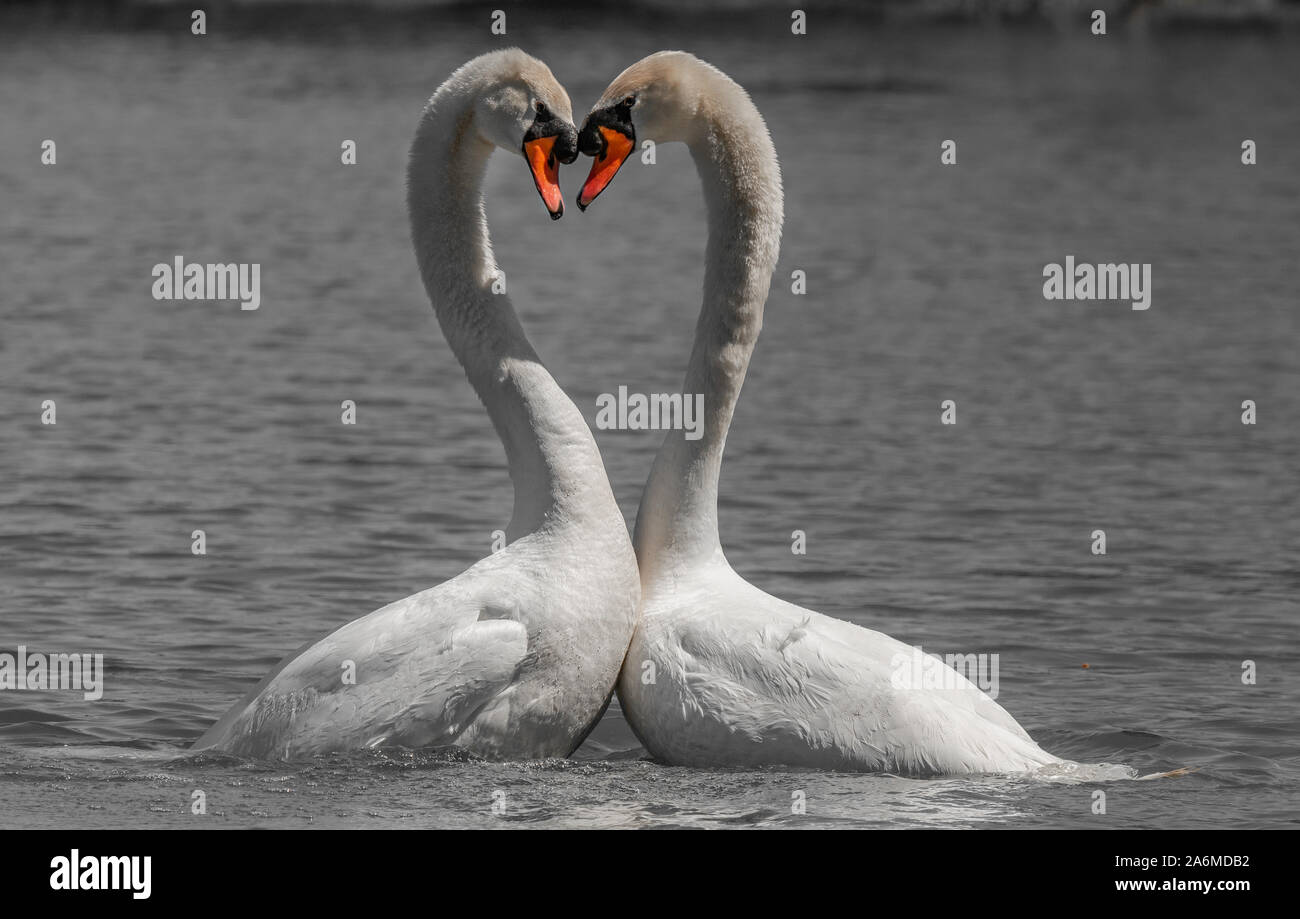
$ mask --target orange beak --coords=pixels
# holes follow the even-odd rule
[[[552,151],[558,137],[550,136],[533,139],[524,143],[524,153],[538,191],[553,220],[562,217],[564,210],[562,195],[558,182],[558,163]]]
[[[619,131],[603,126],[598,129],[605,142],[605,150],[594,159],[589,175],[578,197],[579,207],[584,210],[609,184],[634,149],[634,141]]]

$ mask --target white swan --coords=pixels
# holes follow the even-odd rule
[[[759,590],[732,571],[720,547],[717,522],[717,484],[726,435],[757,336],[778,252],[783,215],[781,178],[775,151],[761,116],[743,89],[720,71],[687,53],[662,51],[631,66],[607,88],[580,131],[580,150],[596,158],[577,202],[584,210],[612,179],[640,137],[687,143],[702,181],[709,223],[703,305],[682,392],[705,394],[705,433],[696,441],[671,431],[658,453],[642,497],[634,534],[642,581],[642,614],[617,686],[627,721],[654,757],[673,764],[698,766],[775,764],[921,775],[1024,771],[1062,761],[1041,749],[1006,711],[952,669],[953,689],[910,688],[902,662],[911,661],[913,649],[883,634],[792,605]]]
[[[504,445],[515,495],[507,546],[451,580],[357,619],[287,659],[199,740],[194,749],[213,748],[249,757],[284,758],[384,745],[412,748],[454,746],[495,758],[565,756],[574,751],[605,710],[633,630],[639,598],[639,578],[626,526],[613,497],[596,444],[580,412],[555,383],[528,342],[507,297],[491,292],[496,271],[483,209],[481,179],[494,146],[523,155],[552,217],[563,214],[555,159],[570,162],[578,155],[569,98],[545,65],[515,48],[483,55],[462,66],[432,96],[419,123],[408,164],[408,201],[414,246],[425,286],[447,340],[485,406]]]

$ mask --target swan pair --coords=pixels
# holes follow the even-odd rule
[[[885,635],[800,608],[762,592],[731,570],[717,535],[717,488],[726,435],[759,329],[780,242],[784,204],[777,156],[763,119],[743,89],[717,69],[681,51],[650,55],[617,77],[576,131],[568,96],[544,64],[515,49],[481,55],[460,68],[430,99],[417,130],[408,166],[408,204],[416,256],[441,327],[505,446],[516,501],[505,547],[453,579],[348,624],[285,661],[195,745],[255,757],[290,757],[383,745],[460,747],[488,757],[568,756],[597,723],[616,685],[627,720],[650,754],[666,763],[695,766],[787,765],[924,775],[1024,771],[1062,761],[1039,748],[1007,712],[955,671],[947,688],[900,688],[894,679],[900,657],[910,660],[913,649]],[[585,153],[594,159],[577,201],[584,210],[604,191],[635,148],[639,137],[688,145],[703,184],[709,223],[704,300],[682,392],[704,394],[704,436],[669,432],[653,464],[630,543],[590,430],[528,344],[507,296],[491,292],[496,272],[483,211],[480,180],[495,146],[523,156],[552,219],[563,214],[557,167]]]

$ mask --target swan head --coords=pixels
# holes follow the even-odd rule
[[[572,107],[567,93],[543,62],[517,49],[507,49],[485,55],[475,63],[482,63],[484,78],[479,85],[474,110],[474,124],[480,136],[486,141],[507,151],[521,155],[527,163],[535,185],[552,219],[559,219],[564,211],[562,195],[558,182],[558,165],[572,163],[577,157],[577,131],[572,120]]]
[[[720,71],[689,53],[677,51],[663,51],[646,57],[629,67],[610,84],[587,116],[579,133],[579,151],[595,159],[578,198],[579,207],[584,210],[606,188],[634,150],[638,135],[663,143],[676,141],[691,142],[701,129],[700,106],[708,98],[705,91],[709,82],[719,77],[727,79]]]

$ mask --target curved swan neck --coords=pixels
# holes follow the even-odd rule
[[[452,94],[444,86],[430,101],[419,124],[408,160],[408,202],[412,239],[424,284],[447,342],[478,391],[481,379],[490,376],[498,357],[516,349],[535,360],[507,296],[491,292],[498,269],[491,248],[481,192],[482,181],[493,146],[474,130],[473,93]]]
[[[670,431],[657,456],[641,503],[634,540],[645,578],[662,564],[673,564],[720,555],[717,515],[718,478],[728,429],[762,323],[763,311],[778,254],[784,213],[779,163],[764,121],[744,90],[719,71],[700,63],[700,97],[694,108],[699,131],[687,142],[701,178],[708,216],[708,237],[703,301],[682,395],[704,394],[704,432],[698,440],[687,440],[682,431]]]
[[[493,147],[474,127],[474,104],[484,81],[451,80],[432,97],[419,124],[408,162],[408,201],[412,238],[423,282],[447,341],[485,407],[504,446],[515,494],[514,511],[506,537],[512,541],[559,517],[571,520],[601,486],[609,492],[597,448],[581,414],[557,385],[526,338],[507,294],[492,292],[498,273],[487,227],[481,184]]]

